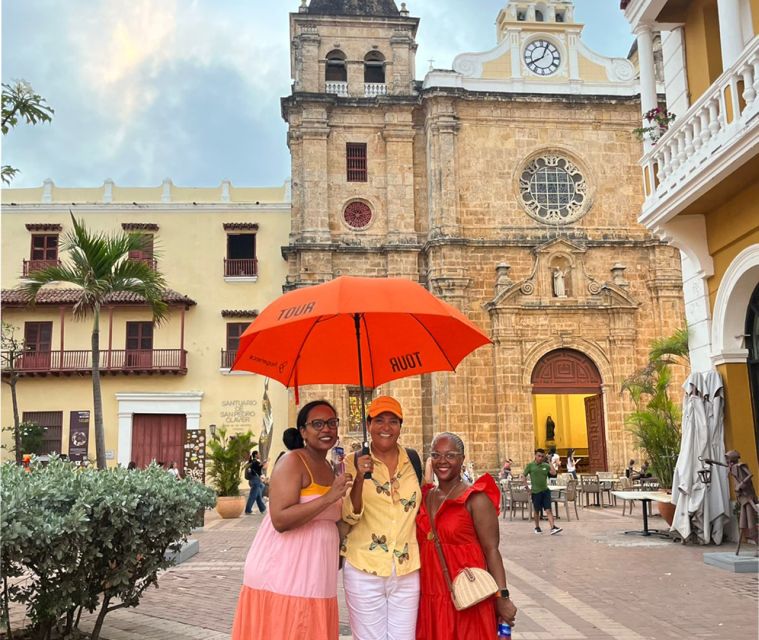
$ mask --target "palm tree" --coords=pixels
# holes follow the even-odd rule
[[[128,259],[130,251],[138,251],[144,248],[144,238],[138,234],[117,233],[113,234],[91,232],[71,214],[73,230],[67,233],[60,247],[69,254],[70,261],[59,266],[51,266],[32,273],[22,281],[21,289],[25,294],[30,304],[34,304],[41,287],[55,283],[70,284],[81,290],[81,296],[73,308],[74,317],[80,319],[93,318],[91,339],[93,399],[97,466],[100,470],[106,467],[100,370],[99,325],[101,307],[108,302],[109,296],[118,292],[134,293],[142,297],[150,308],[154,322],[159,323],[165,318],[167,305],[164,299],[165,281],[162,275],[150,265],[140,261]]]

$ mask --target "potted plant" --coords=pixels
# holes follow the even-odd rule
[[[240,494],[240,485],[242,480],[244,467],[247,463],[250,452],[255,447],[254,436],[250,431],[239,434],[228,435],[226,428],[222,427],[213,431],[207,446],[207,460],[211,463],[207,472],[211,483],[217,492],[217,500],[216,509],[222,518],[236,518],[240,516],[244,508],[246,496]]]
[[[672,376],[672,364],[687,364],[688,344],[688,334],[685,328],[667,338],[653,342],[649,355],[649,364],[625,381],[622,388],[629,393],[635,406],[633,413],[628,416],[627,421],[634,436],[638,447],[647,454],[652,474],[658,479],[662,490],[670,491],[681,442],[681,409],[669,395],[669,387]],[[675,504],[657,503],[661,514],[670,525],[674,516]]]
[[[646,113],[643,117],[649,124],[649,126],[636,128],[632,131],[641,141],[647,139],[655,145],[658,140],[666,133],[671,123],[675,120],[676,116],[672,113],[663,108],[657,106]]]

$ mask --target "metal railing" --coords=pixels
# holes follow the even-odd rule
[[[257,259],[253,258],[245,259],[232,259],[224,258],[224,277],[251,277],[259,275],[257,267],[258,263]]]
[[[123,350],[104,350],[100,352],[100,371],[105,372],[163,372],[186,373],[186,350],[179,349]],[[88,373],[92,370],[92,350],[59,350],[43,352],[29,352],[17,355],[11,367],[6,367],[2,373],[8,374],[12,371],[33,374]]]
[[[220,368],[225,369],[230,369],[234,361],[238,351],[227,350],[223,349],[221,351],[221,359]]]

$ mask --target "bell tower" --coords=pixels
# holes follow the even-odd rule
[[[411,17],[403,2],[399,11],[394,0],[311,0],[310,5],[303,0],[299,11],[290,15],[291,51],[291,69],[294,93],[323,93],[347,97],[373,97],[379,95],[411,95],[413,91],[416,46],[415,37],[419,19]]]

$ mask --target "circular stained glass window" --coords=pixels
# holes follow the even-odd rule
[[[568,159],[559,155],[544,155],[533,160],[524,168],[519,181],[521,202],[529,214],[541,222],[552,224],[566,224],[577,220],[585,213],[587,197],[587,183],[578,166]]]
[[[345,207],[343,215],[344,221],[350,228],[357,229],[362,229],[368,226],[372,219],[372,212],[370,208],[366,203],[359,201],[355,201],[350,203]]]

